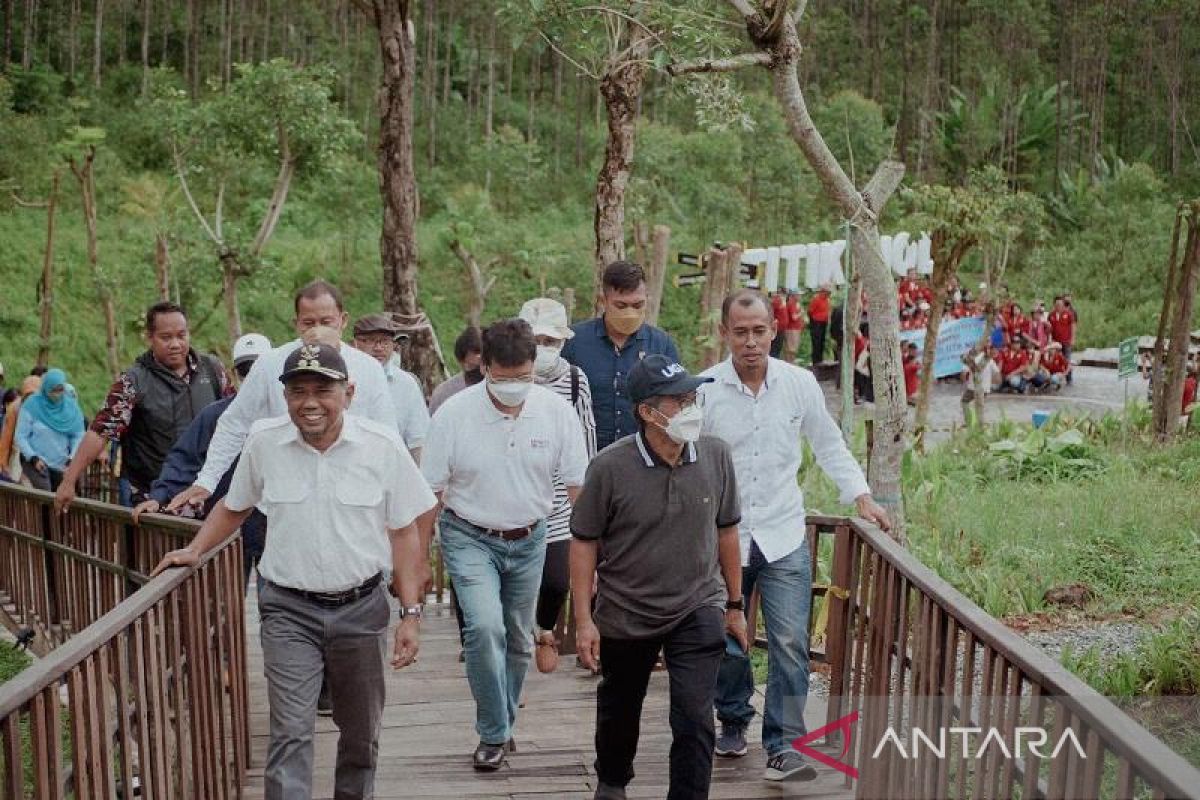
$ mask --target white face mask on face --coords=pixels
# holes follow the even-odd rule
[[[558,363],[561,347],[542,345],[538,345],[534,365],[535,371],[542,374],[550,372]]]
[[[521,405],[525,400],[533,384],[523,381],[495,381],[489,376],[487,380],[487,389],[500,404],[507,407],[515,407]]]
[[[661,426],[668,437],[678,444],[694,443],[699,439],[703,423],[703,410],[694,404],[683,409],[675,416],[670,418],[667,425]]]

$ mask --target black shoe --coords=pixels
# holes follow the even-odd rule
[[[770,781],[783,781],[787,780],[804,781],[812,781],[818,776],[814,767],[805,761],[799,753],[793,750],[788,750],[768,759],[764,779]]]
[[[333,712],[332,701],[328,691],[322,691],[318,699],[317,712],[318,716],[325,717],[331,717]]]
[[[626,800],[626,792],[624,788],[603,783],[604,782],[598,782],[593,798],[593,800]]]
[[[495,771],[501,767],[505,759],[507,744],[489,744],[481,741],[473,754],[473,768],[480,771]]]
[[[734,758],[745,756],[749,752],[745,736],[745,726],[729,723],[722,723],[720,733],[715,741],[714,754],[721,757]]]

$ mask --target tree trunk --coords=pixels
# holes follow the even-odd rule
[[[155,264],[156,286],[158,296],[161,301],[168,301],[170,297],[169,287],[170,283],[170,259],[167,235],[161,231],[156,234],[155,243]]]
[[[424,90],[427,136],[427,165],[431,170],[436,164],[436,123],[438,64],[438,41],[436,33],[436,0],[424,0],[426,62],[424,66]]]
[[[1180,236],[1182,228],[1183,208],[1179,207],[1176,211],[1173,227],[1169,255],[1167,276],[1163,288],[1163,298],[1152,357],[1150,382],[1154,392],[1153,401],[1153,423],[1155,431],[1161,435],[1168,430],[1168,420],[1164,412],[1165,408],[1161,401],[1164,372],[1163,366],[1166,347],[1166,339],[1170,325],[1179,268],[1178,260]]]
[[[21,63],[23,69],[27,70],[31,67],[33,54],[33,34],[36,4],[36,0],[25,0],[24,23],[22,27],[22,56]]]
[[[625,258],[625,234],[624,229],[625,195],[633,165],[635,136],[635,117],[638,99],[644,82],[649,42],[644,38],[630,46],[627,59],[612,66],[601,79],[600,89],[606,109],[608,132],[604,160],[597,178],[594,217],[594,305],[599,309],[602,296],[601,280],[604,269],[611,263]]]
[[[47,230],[42,275],[39,287],[39,303],[40,317],[39,346],[36,361],[38,367],[48,367],[51,344],[54,297],[53,254],[54,247],[55,213],[57,207],[60,175],[57,169],[53,174],[51,191],[47,203]]]
[[[936,346],[944,312],[945,294],[950,282],[957,274],[962,260],[976,242],[970,236],[956,241],[949,247],[945,230],[937,230],[933,236],[932,255],[934,266],[931,282],[933,297],[922,357],[922,368],[916,406],[914,429],[919,442],[923,442],[928,416],[930,395],[934,379],[933,373],[936,356]]]
[[[95,148],[91,146],[81,163],[72,158],[69,163],[72,172],[79,183],[87,236],[87,256],[97,293],[105,317],[107,358],[110,375],[114,381],[120,373],[115,309],[111,290],[101,272],[98,256],[97,219],[94,172]]]
[[[466,316],[466,325],[473,327],[481,327],[481,322],[486,303],[486,298],[496,281],[495,276],[487,277],[474,256],[456,239],[450,243],[450,249],[465,267],[467,271],[468,283],[468,308]]]
[[[892,519],[892,534],[899,542],[905,542],[901,466],[905,444],[907,409],[899,347],[898,302],[890,268],[885,263],[879,250],[878,217],[904,174],[903,163],[883,161],[862,193],[858,191],[822,138],[808,112],[796,69],[801,49],[795,26],[783,3],[779,19],[767,24],[758,16],[746,18],[751,39],[772,56],[773,88],[791,135],[821,183],[827,196],[851,224],[851,244],[855,264],[860,273],[869,304],[870,341],[875,402],[874,436],[867,475],[876,500],[887,509]]]
[[[373,0],[373,16],[379,37],[383,70],[379,95],[380,134],[379,147],[380,188],[383,202],[383,223],[380,244],[383,274],[383,301],[385,309],[415,320],[409,345],[409,369],[419,376],[428,393],[441,379],[444,369],[432,329],[427,320],[420,326],[423,317],[417,297],[418,255],[416,233],[418,202],[413,157],[413,109],[415,70],[414,45],[409,37],[410,3],[405,0]]]
[[[1190,330],[1197,287],[1200,282],[1200,201],[1191,201],[1181,211],[1187,230],[1186,244],[1178,269],[1173,318],[1163,380],[1155,386],[1155,428],[1159,441],[1167,441],[1176,434],[1181,413],[1184,383],[1187,373]]]
[[[7,73],[10,61],[10,56],[12,44],[12,6],[13,0],[2,0],[2,12],[3,16],[2,31],[0,38],[0,72]]]
[[[149,90],[150,67],[150,43],[151,9],[153,0],[143,0],[143,7],[141,41],[141,55],[142,73],[141,94],[144,99]]]
[[[739,245],[733,244],[722,250],[714,248],[709,251],[706,266],[706,280],[704,284],[701,327],[704,347],[702,353],[702,368],[707,369],[720,361],[724,353],[724,343],[719,333],[720,311],[724,298],[737,288],[742,250]]]
[[[651,254],[649,262],[645,265],[647,276],[647,321],[653,325],[657,325],[660,314],[670,245],[671,229],[665,225],[657,225],[653,227]]]
[[[225,252],[220,258],[222,277],[222,292],[226,311],[228,340],[232,342],[241,337],[242,330],[237,292],[237,281],[243,270],[238,262],[236,255],[231,252]]]
[[[96,0],[95,7],[93,46],[93,83],[96,89],[101,88],[101,75],[103,52],[102,44],[104,0]]]

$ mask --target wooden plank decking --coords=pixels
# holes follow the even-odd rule
[[[518,750],[498,773],[480,774],[472,770],[469,757],[478,740],[473,728],[474,708],[462,666],[457,660],[459,646],[453,617],[446,611],[434,611],[423,625],[421,655],[417,665],[390,675],[380,748],[376,793],[377,799],[466,798],[477,800],[508,798],[591,798],[595,786],[593,736],[596,680],[574,666],[574,658],[564,658],[557,673],[542,676],[532,669],[526,684],[525,703],[515,733]],[[794,798],[829,800],[852,797],[840,774],[819,765],[820,777],[811,783],[773,784],[761,779],[764,761],[755,724],[749,756],[736,760],[716,759],[711,797],[717,799]],[[630,798],[665,798],[670,732],[666,720],[668,703],[666,674],[654,674],[644,712],[635,779],[628,789]],[[257,609],[252,590],[247,603],[248,658],[251,707],[252,765],[246,798],[260,799],[268,729],[267,704],[258,635]],[[317,719],[314,797],[331,798],[337,731],[330,718]],[[823,724],[825,708],[818,698],[810,699],[807,716],[810,729]]]

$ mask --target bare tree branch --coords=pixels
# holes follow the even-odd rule
[[[28,201],[24,200],[14,192],[10,192],[10,196],[12,200],[17,206],[22,208],[41,209],[47,208],[49,204],[45,201]]]
[[[753,8],[747,0],[728,0],[731,6],[740,14],[746,18],[750,18],[756,15],[757,11]]]
[[[798,5],[792,16],[792,22],[794,26],[799,27],[802,18],[808,4],[808,0],[799,0]]]
[[[773,63],[773,57],[768,53],[764,52],[741,53],[727,58],[702,59],[674,64],[668,64],[666,68],[668,74],[674,77],[686,74],[731,72],[750,66],[759,66],[770,67]]]
[[[543,31],[539,30],[538,33],[554,52],[580,70],[581,73],[595,80],[600,80],[599,76],[589,69],[571,57],[554,43]]]
[[[190,190],[186,177],[186,173],[178,147],[173,143],[172,147],[176,170],[176,175],[180,183],[181,188],[189,206],[204,230],[211,240],[219,246],[223,246],[223,242],[213,229],[199,208]]]
[[[898,187],[905,173],[906,168],[903,163],[891,160],[884,160],[879,165],[862,193],[868,205],[872,211],[878,213]]]

